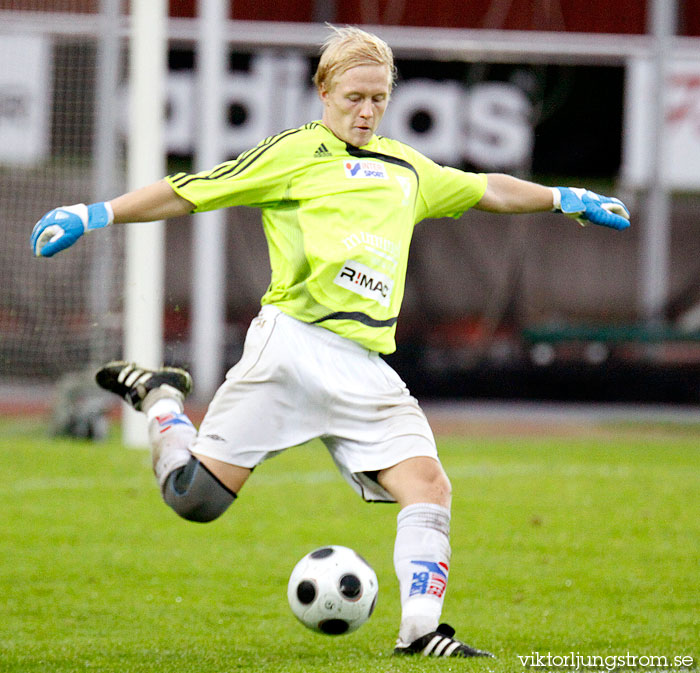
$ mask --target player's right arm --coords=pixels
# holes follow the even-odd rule
[[[190,214],[194,207],[192,203],[175,192],[165,179],[155,183],[120,196],[110,201],[114,216],[114,223],[144,222],[157,221]]]
[[[284,200],[290,181],[290,176],[308,163],[308,157],[304,153],[305,143],[299,141],[307,131],[312,133],[316,125],[312,123],[296,129],[290,129],[265,139],[255,147],[233,160],[197,174],[175,173],[158,182],[108,201],[89,205],[79,204],[57,208],[49,212],[35,225],[31,238],[31,247],[36,256],[49,257],[70,246],[87,231],[115,223],[155,221],[189,213],[239,205],[259,206]]]
[[[78,204],[56,208],[45,214],[35,226],[31,236],[31,246],[35,256],[49,257],[69,247],[88,231],[104,227],[113,223],[142,222],[156,221],[190,213],[193,209],[193,204],[175,192],[164,179],[150,185],[122,195],[110,201],[86,205]]]

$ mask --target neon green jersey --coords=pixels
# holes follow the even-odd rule
[[[362,149],[346,144],[318,121],[270,137],[232,161],[198,174],[176,173],[165,178],[177,194],[194,204],[194,212],[241,205],[261,207],[272,272],[270,286],[261,300],[302,321],[318,324],[377,352],[394,352],[396,324],[403,296],[409,248],[414,226],[425,218],[456,217],[479,201],[486,188],[486,176],[440,166],[401,142],[375,135]]]

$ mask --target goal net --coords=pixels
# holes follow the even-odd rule
[[[42,13],[41,26],[27,22],[27,31],[0,27],[0,53],[3,65],[0,75],[0,282],[0,380],[29,379],[33,381],[51,381],[121,353],[121,305],[123,265],[123,244],[118,228],[109,228],[98,236],[84,236],[69,253],[49,259],[33,259],[28,239],[35,222],[47,211],[56,206],[111,198],[123,182],[121,151],[112,151],[107,159],[117,170],[106,170],[99,162],[96,146],[99,141],[96,107],[99,88],[97,36],[67,36],[50,30],[51,12]],[[0,10],[15,10],[16,16],[58,3],[1,1]]]

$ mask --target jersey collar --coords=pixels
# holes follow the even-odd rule
[[[364,145],[357,147],[346,142],[336,136],[323,122],[319,120],[316,123],[328,132],[337,142],[346,147],[355,149],[360,150],[372,150],[377,144],[377,135],[373,134],[369,142]]]

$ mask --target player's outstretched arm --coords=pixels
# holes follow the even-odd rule
[[[102,202],[88,205],[78,204],[56,208],[48,212],[36,223],[31,236],[31,247],[35,256],[50,257],[72,245],[86,232],[105,227],[113,223],[140,222],[154,221],[190,213],[194,207],[190,202],[176,194],[167,182],[161,181],[118,197],[108,202]]]
[[[623,230],[630,226],[628,209],[619,199],[603,196],[586,189],[563,187],[548,187],[502,174],[487,174],[487,188],[481,200],[475,207],[481,210],[499,213],[528,213],[548,211],[560,212],[577,220],[582,226],[589,222],[619,230]]]
[[[115,198],[110,203],[114,210],[114,223],[145,222],[156,221],[189,214],[194,209],[194,205],[189,201],[178,195],[164,179],[150,185]]]

